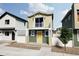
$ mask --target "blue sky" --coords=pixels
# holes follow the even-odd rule
[[[37,4],[33,3],[35,4],[31,3],[30,4],[28,3],[0,3],[0,16],[2,14],[6,11],[7,11],[13,14],[22,18],[27,19],[27,16],[39,11],[47,12],[55,14],[54,15],[54,22],[53,20],[54,28],[62,27],[61,26],[61,21],[62,19],[68,11],[69,10],[71,9],[72,4],[70,3],[46,3],[44,4],[40,3],[42,4],[36,3]]]

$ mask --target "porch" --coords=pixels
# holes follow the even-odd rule
[[[40,44],[44,45],[44,44],[48,45],[49,43],[49,34],[48,30],[29,30],[29,43],[33,43]]]
[[[3,40],[8,41],[15,40],[15,29],[13,28],[5,28],[7,29],[3,28],[5,29],[0,29],[0,40],[2,40],[5,41]]]

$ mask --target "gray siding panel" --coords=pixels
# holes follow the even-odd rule
[[[29,42],[36,42],[36,37],[34,36],[29,36]]]
[[[74,46],[79,47],[79,41],[77,39],[77,30],[74,30]]]

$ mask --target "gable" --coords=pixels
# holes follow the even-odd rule
[[[49,16],[53,14],[48,14],[39,12],[34,14],[30,16],[27,17],[29,18],[39,15],[45,16]]]
[[[8,15],[16,19],[17,20],[21,21],[22,22],[27,22],[27,21],[23,19],[12,14],[7,12],[4,13],[4,14],[0,16],[0,20],[1,19],[5,16]]]
[[[5,15],[1,18],[0,19],[0,20],[5,19],[17,19],[7,14]]]

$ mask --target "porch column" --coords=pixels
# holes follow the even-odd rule
[[[48,30],[49,34],[49,46],[53,45],[52,44],[52,30],[50,29]]]
[[[26,43],[29,43],[29,29],[26,29],[26,35],[25,39]]]

